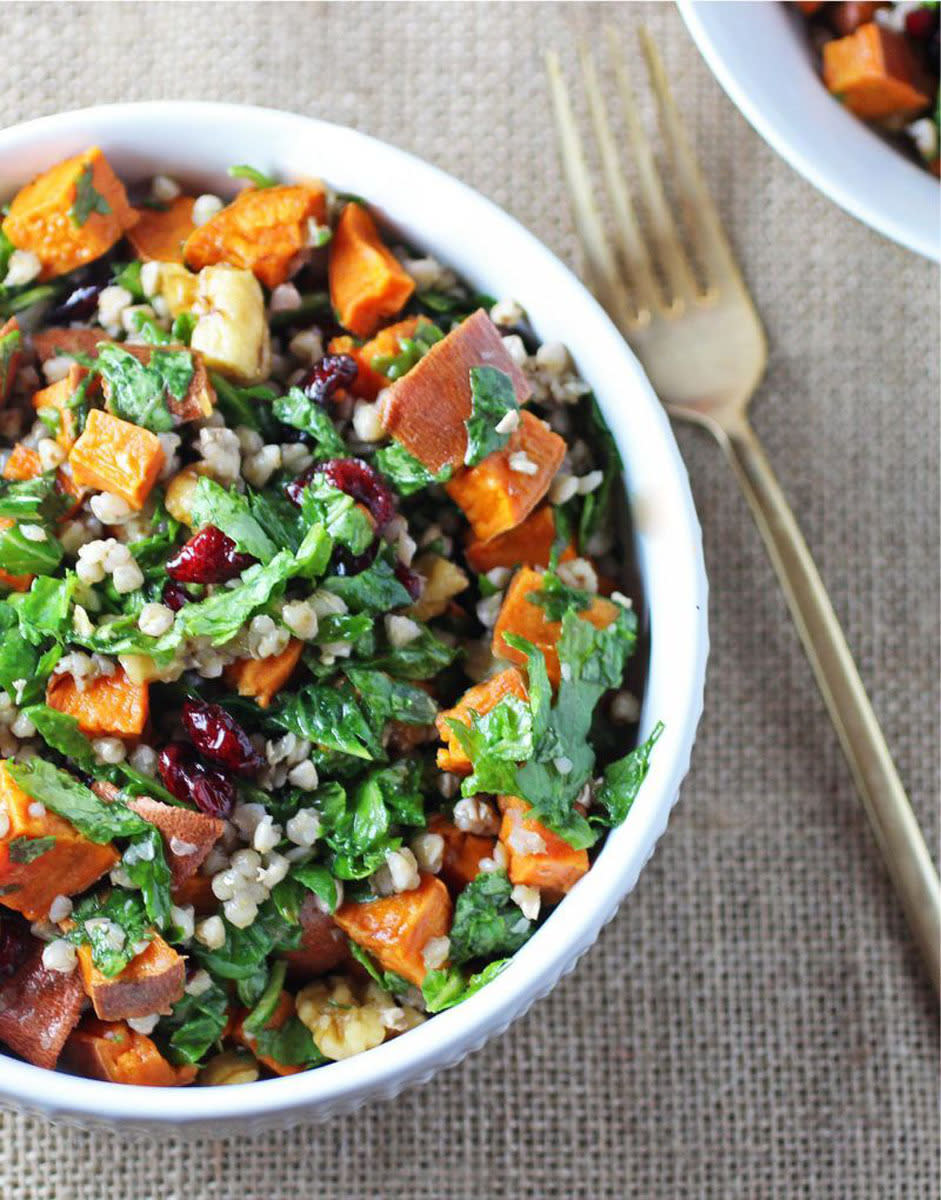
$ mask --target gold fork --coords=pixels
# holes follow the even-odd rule
[[[614,251],[606,237],[558,54],[547,53],[547,65],[564,170],[590,286],[638,356],[669,414],[703,425],[718,441],[740,484],[770,556],[889,871],[936,989],[941,990],[941,886],[920,830],[824,586],[784,494],[745,414],[764,372],[768,355],[763,329],[686,136],[656,48],[646,30],[640,29],[641,43],[673,172],[673,186],[695,257],[690,257],[638,113],[618,37],[610,27],[606,32],[647,231],[639,223],[590,51],[579,49],[586,98],[614,226]]]

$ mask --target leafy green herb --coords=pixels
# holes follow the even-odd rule
[[[347,547],[355,555],[363,553],[373,542],[375,535],[373,524],[367,512],[349,495],[343,492],[328,481],[323,474],[315,474],[302,492],[301,511],[306,520],[322,524],[333,541]]]
[[[309,319],[318,315],[326,315],[330,313],[330,303],[328,294],[323,291],[302,294],[300,303],[296,308],[281,310],[270,315],[269,323],[270,327],[273,331],[280,330]]]
[[[367,569],[355,575],[331,576],[324,580],[323,587],[344,599],[350,611],[359,612],[384,613],[411,603],[411,598],[407,590],[396,577],[393,568],[385,557],[376,559]]]
[[[278,545],[289,550],[296,551],[301,542],[305,529],[305,525],[298,509],[284,494],[282,489],[272,487],[259,492],[248,491],[248,502],[251,514],[269,538]]]
[[[590,608],[594,598],[591,593],[565,585],[554,572],[549,571],[543,576],[542,587],[537,591],[527,593],[526,599],[544,610],[547,621],[560,622],[567,611],[581,612]]]
[[[238,387],[216,372],[210,372],[210,379],[216,394],[218,406],[230,428],[235,428],[240,424],[263,433],[273,432],[270,404],[275,397],[275,392],[269,387],[262,385],[246,388]]]
[[[243,1028],[246,1033],[254,1034],[261,1030],[268,1022],[277,1007],[283,987],[287,969],[287,961],[281,960],[273,965],[265,989],[257,1003],[250,1013],[244,1018]]]
[[[578,532],[578,545],[581,550],[588,550],[588,543],[609,523],[614,489],[623,469],[617,445],[602,416],[594,397],[589,397],[590,434],[596,460],[602,462],[603,482],[585,498],[579,519]]]
[[[529,939],[534,925],[511,899],[512,886],[506,872],[502,870],[480,874],[467,885],[457,898],[450,936],[450,958],[455,965],[461,965],[473,959],[489,959],[497,955],[511,955]]]
[[[200,1063],[210,1050],[221,1038],[227,1023],[229,1002],[226,991],[213,980],[207,989],[197,994],[185,993],[174,1006],[171,1014],[161,1019],[157,1032],[161,1039],[165,1039],[168,1057],[177,1065]]]
[[[160,930],[169,926],[172,906],[171,891],[171,874],[166,858],[162,836],[155,826],[149,824],[146,830],[134,836],[122,855],[122,864],[133,885],[141,891],[148,917]]]
[[[512,379],[508,374],[492,366],[470,367],[470,379],[472,407],[470,416],[465,421],[468,439],[464,462],[466,466],[473,466],[492,453],[502,449],[507,445],[511,435],[510,431],[500,433],[497,428],[509,413],[518,413],[519,408]]]
[[[444,335],[441,329],[429,322],[419,325],[412,337],[398,337],[399,353],[395,355],[374,355],[370,364],[371,368],[391,381],[395,381],[405,375],[428,351],[432,346],[443,339]]]
[[[14,481],[0,480],[0,517],[46,524],[55,521],[64,511],[66,503],[57,488],[55,474],[47,473],[28,480]]]
[[[459,315],[467,315],[479,308],[484,308],[488,311],[497,303],[496,299],[488,295],[481,293],[469,295],[459,295],[447,294],[431,289],[418,293],[415,299],[418,305],[436,313]]]
[[[242,582],[238,587],[221,589],[203,601],[187,605],[182,609],[177,622],[188,635],[210,637],[215,645],[231,640],[255,612],[269,601],[276,590],[294,573],[297,566],[295,556],[284,549],[274,556],[268,564],[252,566],[242,573]]]
[[[367,720],[352,688],[347,682],[336,687],[326,684],[309,684],[290,695],[270,719],[271,723],[319,746],[357,758],[371,761],[382,756],[382,747],[373,729]]]
[[[264,189],[277,186],[277,181],[272,177],[249,165],[241,164],[229,167],[227,173],[231,178],[248,180],[256,189]]]
[[[597,812],[593,812],[590,818],[592,822],[614,827],[622,823],[630,811],[648,771],[651,753],[664,728],[663,724],[658,722],[648,739],[625,756],[608,765],[604,772],[602,783],[595,798],[597,808],[604,812],[603,821]]]
[[[142,261],[134,260],[126,264],[115,264],[112,285],[122,287],[129,292],[134,300],[139,303],[144,302],[147,298],[141,283],[141,271]]]
[[[147,362],[143,362],[123,346],[103,343],[98,350],[97,369],[104,381],[110,408],[118,417],[157,433],[172,431],[174,424],[167,396],[182,402],[192,381],[194,370],[192,355],[184,350],[153,349]]]
[[[63,557],[64,553],[61,543],[50,533],[44,529],[45,539],[37,542],[23,533],[23,524],[15,524],[0,530],[0,568],[13,575],[31,574],[38,576],[48,576],[57,569]]]
[[[14,363],[22,345],[22,336],[19,329],[14,329],[0,336],[0,396],[5,397],[8,392],[12,379]]]
[[[103,215],[109,215],[112,211],[109,204],[93,185],[93,165],[89,162],[81,171],[75,185],[75,196],[73,202],[68,211],[69,216],[76,227],[83,227],[93,212]]]
[[[39,652],[35,645],[21,632],[15,608],[8,604],[0,602],[0,687],[12,695],[16,692],[14,685],[15,680],[21,683],[34,679],[38,673]]]
[[[395,995],[401,995],[409,991],[412,986],[410,982],[394,972],[383,971],[378,968],[370,955],[352,939],[347,939],[350,953],[364,968],[373,980],[383,989]]]
[[[423,689],[401,680],[395,680],[384,672],[357,666],[347,666],[344,671],[358,693],[363,707],[376,727],[381,727],[386,721],[394,719],[407,724],[426,725],[433,722],[438,711],[438,706],[430,695]]]
[[[326,907],[329,913],[333,913],[337,907],[339,894],[336,881],[324,865],[316,863],[305,863],[294,868],[290,877],[298,881],[304,888],[317,896]]]
[[[307,1068],[319,1066],[329,1060],[317,1049],[310,1031],[295,1014],[278,1029],[263,1029],[257,1035],[255,1047],[259,1055],[271,1059],[284,1066],[297,1066]]]
[[[198,317],[191,312],[185,311],[178,314],[174,319],[171,325],[170,334],[172,342],[188,346],[190,345],[193,333],[198,322]]]
[[[405,645],[397,647],[387,645],[367,659],[362,661],[361,665],[384,671],[396,678],[423,680],[432,678],[451,663],[458,654],[458,649],[441,640],[426,626],[422,625],[420,634]]]
[[[401,495],[407,496],[436,483],[445,483],[450,479],[453,472],[450,464],[446,464],[438,473],[433,474],[414,456],[398,442],[393,442],[375,452],[374,460],[377,468],[395,487]]]
[[[428,971],[422,985],[422,991],[428,1012],[434,1014],[449,1008],[469,998],[497,976],[509,963],[509,958],[491,962],[480,972],[467,977],[457,968]]]
[[[87,787],[76,780],[69,773],[38,757],[34,757],[25,762],[8,764],[6,769],[18,786],[28,795],[71,823],[88,839],[99,844],[105,844],[118,837],[133,837],[154,828],[119,800],[105,802]]]
[[[216,526],[235,543],[239,551],[246,553],[264,562],[270,561],[278,549],[252,514],[249,501],[234,488],[226,489],[207,476],[200,476],[192,498],[191,505],[194,529],[210,524]]]
[[[73,595],[77,580],[74,574],[70,573],[63,578],[38,577],[33,582],[28,592],[9,596],[6,603],[15,609],[18,615],[21,633],[34,644],[39,644],[45,637],[53,637],[60,641],[64,640],[71,627],[71,611]]]
[[[56,838],[52,836],[33,838],[26,836],[17,836],[8,843],[8,852],[10,861],[21,864],[27,864],[42,856],[56,844]]]
[[[22,709],[24,714],[33,724],[47,745],[75,763],[84,770],[91,772],[95,765],[95,758],[90,742],[80,730],[78,720],[69,714],[60,712],[44,704],[35,704]]]
[[[225,921],[225,942],[220,948],[211,950],[201,945],[193,947],[193,953],[211,973],[224,979],[243,981],[255,977],[273,951],[296,949],[300,939],[300,927],[287,922],[271,899],[260,906],[256,920],[249,926],[241,930]]]
[[[279,420],[306,433],[314,438],[316,445],[311,449],[316,460],[349,457],[349,451],[326,411],[299,388],[293,386],[286,395],[275,399],[272,406],[274,414]]]
[[[54,284],[44,284],[29,288],[14,290],[0,300],[0,315],[9,316],[29,309],[36,305],[55,298],[60,292],[60,287]]]
[[[106,977],[111,978],[119,974],[138,953],[141,943],[149,942],[153,935],[142,898],[138,893],[115,887],[108,895],[95,894],[82,901],[73,911],[72,916],[75,926],[67,935],[67,940],[78,946],[90,944],[93,965]]]

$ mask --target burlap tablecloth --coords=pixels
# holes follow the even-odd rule
[[[279,1200],[283,1198],[620,1197],[937,1197],[937,1040],[934,1004],[758,537],[716,448],[695,430],[678,429],[703,524],[712,591],[712,654],[706,709],[683,801],[635,892],[575,973],[503,1038],[421,1089],[333,1124],[248,1140],[124,1144],[13,1113],[0,1117],[0,1177],[4,1196],[33,1200]],[[935,842],[938,787],[938,277],[936,269],[845,215],[786,166],[751,130],[712,80],[672,6],[531,4],[0,4],[2,124],[96,102],[168,97],[247,101],[321,116],[361,128],[426,157],[500,202],[570,263],[578,259],[558,166],[540,53],[612,21],[628,35],[645,20],[657,37],[769,333],[772,363],[754,415],[824,576],[919,814]]]

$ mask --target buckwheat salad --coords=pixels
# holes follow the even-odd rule
[[[0,275],[0,1042],[27,1062],[112,1082],[154,1086],[233,1084],[295,1073],[377,1047],[473,994],[495,976],[585,873],[607,830],[624,820],[644,779],[656,736],[635,747],[639,703],[624,683],[639,624],[620,580],[629,554],[613,518],[624,510],[617,448],[562,344],[538,344],[518,303],[477,295],[438,262],[396,242],[363,200],[310,181],[281,183],[248,166],[232,167],[232,196],[192,195],[168,175],[127,188],[95,146],[46,170],[3,208]]]

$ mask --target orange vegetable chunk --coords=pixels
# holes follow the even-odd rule
[[[430,349],[408,373],[390,386],[382,403],[382,419],[386,430],[434,474],[447,465],[458,468],[463,465],[467,447],[466,419],[471,415],[472,401],[469,371],[474,366],[491,366],[511,376],[518,404],[524,405],[531,396],[530,384],[504,347],[500,333],[485,312],[480,308]]]
[[[307,894],[299,911],[299,921],[301,928],[301,941],[297,948],[281,955],[297,973],[306,977],[322,975],[350,959],[347,940],[331,915],[322,911],[313,895]]]
[[[445,485],[448,494],[464,512],[478,540],[487,541],[521,524],[545,496],[566,452],[565,441],[531,412],[521,411],[519,425],[504,448],[489,455],[475,466],[459,472]],[[514,456],[521,453],[537,467],[534,474],[513,469]]]
[[[11,591],[20,592],[25,592],[29,590],[35,576],[27,574],[25,575],[14,575],[0,568],[0,585]]]
[[[830,4],[826,15],[829,23],[838,34],[844,36],[851,34],[863,24],[873,21],[876,11],[884,6],[884,0],[845,0],[845,2]]]
[[[12,388],[13,382],[22,360],[22,336],[16,316],[10,318],[0,326],[0,407],[6,402]]]
[[[931,102],[931,89],[905,36],[872,22],[861,26],[851,35],[824,43],[823,51],[823,78],[828,89],[840,98],[850,111],[861,118],[880,119],[897,115],[912,116],[926,108]]]
[[[33,347],[41,365],[52,357],[74,357],[77,353],[95,357],[99,343],[111,343],[113,339],[108,338],[102,330],[83,328],[66,328],[55,327],[36,331],[32,336]]]
[[[381,390],[389,385],[388,377],[372,369],[372,360],[378,356],[396,356],[401,352],[400,339],[413,337],[419,326],[430,323],[426,317],[411,317],[382,329],[370,340],[358,346],[348,335],[331,339],[329,346],[330,353],[347,354],[354,358],[358,367],[357,376],[349,390],[356,396],[371,401],[375,400]]]
[[[42,944],[37,942],[28,957],[9,978],[0,981],[0,1038],[11,1050],[34,1065],[50,1069],[56,1065],[67,1038],[79,1020],[85,997],[77,971],[70,974],[48,969],[42,963]]]
[[[136,222],[137,215],[128,202],[124,187],[97,145],[82,153],[58,163],[20,190],[14,198],[1,228],[16,248],[36,253],[42,265],[41,279],[45,280],[68,272],[105,254]]]
[[[556,648],[562,629],[561,621],[549,621],[543,608],[528,599],[528,594],[541,591],[543,573],[523,566],[514,577],[506,593],[494,630],[492,648],[495,656],[522,665],[526,664],[525,654],[505,643],[504,634],[509,633],[525,638],[544,653],[548,677],[554,686],[558,685],[560,677],[560,666]],[[595,596],[590,607],[578,613],[579,618],[588,621],[600,630],[617,619],[619,611],[617,604],[601,596]]]
[[[70,406],[70,402],[89,373],[87,369],[73,362],[64,378],[34,393],[32,403],[37,413],[50,408],[59,414],[59,426],[55,440],[68,454],[76,440],[76,426],[75,411]]]
[[[118,665],[112,674],[98,676],[86,683],[82,691],[69,673],[54,674],[48,682],[46,701],[49,706],[74,717],[83,733],[90,737],[105,736],[136,737],[143,733],[149,718],[149,688],[147,683],[133,683]]]
[[[343,210],[330,243],[328,276],[331,301],[342,325],[358,337],[369,338],[383,319],[396,315],[411,297],[415,287],[414,282],[383,242],[372,216],[363,205],[351,201]]]
[[[245,1032],[244,1021],[248,1010],[243,1010],[237,1017],[232,1032],[233,1039],[252,1051],[258,1060],[279,1076],[286,1076],[298,1073],[305,1068],[299,1066],[283,1064],[269,1056],[260,1054],[256,1047],[257,1036]],[[282,991],[274,1010],[265,1025],[265,1029],[274,1030],[280,1029],[295,1013],[295,1000],[287,991]]]
[[[196,872],[224,831],[225,822],[202,812],[162,803],[148,796],[139,796],[128,800],[128,807],[157,828],[162,835],[167,863],[170,868],[173,887],[178,887]]]
[[[196,272],[207,266],[223,263],[237,268],[251,270],[262,283],[272,288],[286,281],[299,263],[299,256],[308,244],[308,221],[311,217],[320,225],[326,220],[326,198],[322,185],[291,185],[245,190],[207,222],[190,233],[183,248],[184,262]]]
[[[6,463],[3,470],[3,478],[10,480],[20,481],[32,479],[43,473],[38,452],[18,441],[14,446]]]
[[[502,567],[513,568],[522,565],[548,567],[556,533],[554,515],[551,506],[543,505],[537,509],[519,525],[487,541],[470,538],[465,550],[465,557],[470,568],[480,574]],[[574,546],[570,543],[560,555],[559,561],[568,561],[575,556]]]
[[[196,1077],[197,1067],[190,1065],[176,1067],[164,1058],[151,1038],[133,1030],[124,1022],[108,1022],[89,1017],[70,1036],[65,1046],[64,1063],[80,1075],[113,1083],[155,1087],[181,1086],[190,1083]]]
[[[530,807],[518,797],[504,796],[499,799],[503,814],[499,837],[506,850],[509,861],[508,872],[511,883],[538,887],[544,900],[549,903],[558,902],[589,869],[588,851],[575,849],[534,818],[525,816]],[[526,848],[527,839],[525,835],[536,835],[543,840],[544,849],[533,851]],[[514,848],[522,842],[524,849]]]
[[[164,465],[165,457],[158,437],[149,431],[98,409],[91,409],[88,414],[85,429],[72,448],[69,458],[75,483],[117,494],[135,509],[142,508]]]
[[[480,716],[492,711],[506,696],[514,696],[523,700],[527,700],[528,694],[523,676],[516,667],[511,667],[469,688],[455,707],[439,712],[435,719],[435,724],[445,746],[437,751],[437,765],[441,770],[464,774],[470,774],[472,764],[448,724],[449,719],[460,721],[469,727],[471,722],[470,714],[473,710]]]
[[[263,659],[238,659],[225,668],[224,675],[227,683],[237,691],[239,695],[254,698],[262,709],[268,707],[273,697],[286,683],[295,669],[303,651],[304,643],[297,639],[292,639],[282,653]]]
[[[119,862],[119,855],[111,844],[100,845],[87,839],[69,822],[47,809],[35,805],[31,797],[19,787],[8,773],[5,764],[0,763],[0,808],[7,818],[9,827],[0,841],[0,904],[20,912],[30,921],[46,919],[51,902],[59,895],[71,896],[84,891]],[[53,845],[29,862],[22,861],[24,848],[28,850],[31,840],[53,838]]]
[[[173,885],[171,894],[174,904],[181,907],[192,905],[197,916],[203,916],[210,915],[218,910],[219,902],[212,891],[211,884],[211,877],[203,874],[193,874],[178,884]]]
[[[494,837],[462,831],[442,814],[432,814],[429,820],[429,831],[442,836],[445,844],[442,866],[439,874],[451,892],[456,895],[480,873],[480,860],[492,856],[496,841]]]
[[[140,260],[151,261],[183,263],[183,245],[196,227],[192,220],[194,197],[179,195],[164,210],[145,208],[138,210],[138,222],[128,233],[128,239]]]
[[[383,969],[397,974],[420,987],[427,970],[421,953],[429,939],[446,935],[450,928],[452,908],[449,894],[443,882],[430,874],[422,874],[419,887],[413,890],[360,903],[350,902],[343,904],[335,914],[336,923],[350,938],[374,957]]]
[[[91,947],[86,942],[77,948],[79,968],[85,991],[92,1002],[96,1015],[103,1020],[121,1020],[146,1016],[155,1012],[167,1014],[183,994],[185,979],[185,960],[155,932],[146,948],[132,959],[118,975],[108,978],[93,965]]]

